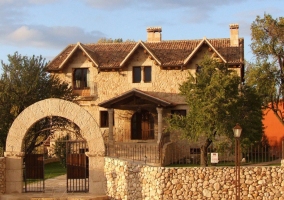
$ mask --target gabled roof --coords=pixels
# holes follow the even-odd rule
[[[136,109],[139,107],[167,107],[172,106],[174,105],[170,102],[154,96],[149,94],[146,92],[134,88],[134,89],[128,91],[118,96],[105,101],[98,104],[98,106],[107,108],[128,109],[134,108]]]
[[[96,57],[94,52],[93,52],[84,45],[78,42],[72,49],[72,47],[70,48],[67,47],[60,55],[59,53],[59,60],[64,60],[59,64],[58,69],[61,69],[68,60],[68,59],[72,57],[72,56],[76,51],[77,49],[81,49],[85,54],[94,64],[94,65],[98,67],[98,63],[94,60],[95,58]],[[54,60],[58,59],[58,56],[54,59]]]
[[[146,50],[149,55],[151,55],[154,60],[160,65],[161,65],[161,62],[151,51],[142,41],[139,41],[131,51],[120,64],[120,66],[124,66],[122,65],[130,58],[133,53],[134,55],[135,50],[140,46],[141,46]]]
[[[79,47],[93,63],[97,67],[101,69],[119,69],[123,67],[126,62],[135,52],[138,47],[142,47],[156,62],[156,63],[162,67],[168,67],[183,66],[187,63],[203,44],[207,44],[217,55],[221,59],[228,64],[243,64],[244,60],[244,40],[240,38],[238,47],[230,47],[230,38],[220,39],[208,39],[204,38],[199,40],[178,40],[172,41],[150,42],[141,42],[143,41],[135,42],[113,43],[80,44],[79,42],[77,45],[72,44],[67,47],[56,57],[48,64],[48,71],[60,70]]]
[[[218,56],[224,63],[228,63],[227,62],[214,47],[205,37],[192,52],[185,60],[184,63],[184,65],[188,63],[191,58],[195,55],[203,44],[207,44]]]

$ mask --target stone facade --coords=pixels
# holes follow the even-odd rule
[[[122,199],[151,200],[193,199],[213,199],[226,200],[235,198],[235,167],[208,167],[204,168],[200,167],[184,168],[156,167],[109,158],[105,158],[105,173],[107,180],[107,194],[113,199]],[[253,167],[241,167],[241,175],[240,179],[241,185],[241,199],[273,199],[284,200],[284,167],[278,167],[274,166],[270,167],[255,166]]]
[[[68,66],[62,70],[62,73],[56,74],[61,79],[72,85],[72,70],[79,68],[88,68],[89,72],[89,76],[92,83],[90,85],[90,96],[84,99],[84,97],[78,101],[81,106],[92,114],[98,123],[100,120],[99,111],[108,110],[98,106],[99,103],[108,100],[134,88],[146,91],[150,94],[155,94],[155,96],[173,103],[174,101],[177,106],[173,109],[187,109],[187,107],[183,97],[179,93],[179,85],[186,81],[190,73],[194,74],[195,70],[195,64],[189,64],[184,71],[178,68],[174,70],[167,70],[161,69],[158,65],[145,54],[142,48],[135,50],[137,51],[133,57],[133,58],[128,61],[128,65],[121,72],[113,71],[103,71],[99,72],[97,68],[93,67],[91,62],[83,55],[74,55],[74,57]],[[127,134],[129,140],[130,124],[130,120],[133,113],[132,111],[115,110],[114,115],[115,119],[114,136],[115,141],[123,141],[126,137],[122,134]],[[133,66],[152,66],[152,79],[151,83],[132,83],[132,70]],[[163,109],[163,116],[166,116],[171,110]],[[158,111],[154,110],[150,112],[154,115],[156,115]],[[157,118],[155,118],[155,130],[157,130]],[[108,131],[108,128],[101,128],[102,132]],[[157,131],[155,131],[155,138],[157,141]],[[192,63],[198,62],[198,60],[194,60]]]
[[[4,194],[5,192],[6,186],[5,182],[6,178],[5,180],[6,175],[5,171],[6,165],[5,159],[4,157],[0,157],[0,194]]]
[[[199,48],[198,52],[190,62],[184,66],[182,70],[178,67],[167,69],[161,68],[149,54],[145,53],[145,49],[141,47],[137,48],[135,52],[127,62],[126,66],[119,71],[114,71],[110,70],[106,71],[100,71],[98,68],[94,67],[92,61],[83,53],[79,51],[75,54],[72,55],[72,58],[64,68],[59,73],[55,73],[60,79],[68,83],[72,86],[73,70],[80,68],[87,68],[89,80],[90,82],[89,95],[81,95],[78,101],[81,106],[88,111],[95,118],[97,122],[100,122],[100,111],[108,109],[99,107],[98,104],[122,94],[134,88],[144,91],[152,95],[170,102],[174,102],[176,106],[170,109],[163,109],[163,115],[164,117],[171,113],[171,109],[182,109],[187,110],[188,106],[187,106],[183,96],[179,95],[180,91],[179,88],[181,84],[187,80],[189,74],[195,75],[196,63],[200,63],[200,62],[206,54],[210,53],[212,57],[213,52],[208,52],[208,46],[205,45]],[[130,122],[132,115],[135,112],[129,110],[127,111],[115,109],[114,114],[115,125],[114,126],[114,140],[119,142],[131,139],[129,135],[131,126]],[[133,73],[133,66],[151,66],[152,72],[152,79],[150,83],[133,83],[132,79]],[[157,117],[154,117],[155,140],[157,141],[157,131],[158,127]],[[157,115],[157,110],[149,110],[153,116]],[[101,128],[101,132],[107,132],[108,128]],[[240,68],[234,68],[240,76]]]

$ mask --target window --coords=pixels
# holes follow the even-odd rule
[[[151,67],[149,66],[145,67],[144,68],[144,82],[146,83],[151,82]]]
[[[87,87],[89,87],[88,84],[88,69],[86,68],[77,68],[79,69],[74,69],[73,74],[73,88],[78,89],[83,89]]]
[[[148,83],[152,81],[151,74],[152,74],[151,67],[152,66],[145,66],[141,67],[133,67],[133,83],[140,83],[143,79],[143,82]]]
[[[100,111],[100,127],[108,127],[109,126],[108,111]],[[114,117],[113,119],[113,126],[114,124]]]
[[[196,65],[196,73],[201,73],[202,69],[202,67],[197,64]]]
[[[174,115],[175,114],[181,116],[186,116],[186,110],[171,110],[171,114]]]
[[[140,83],[141,81],[141,67],[133,67],[133,83]]]

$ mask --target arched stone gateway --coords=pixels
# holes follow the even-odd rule
[[[100,195],[105,194],[105,182],[106,184],[104,173],[104,160],[105,148],[104,143],[100,129],[96,121],[89,112],[82,108],[78,105],[71,102],[59,99],[52,98],[50,99],[42,100],[26,108],[14,121],[9,131],[6,142],[6,150],[5,154],[6,160],[6,193],[22,193],[22,165],[24,153],[22,151],[23,140],[28,130],[40,119],[50,116],[59,116],[68,119],[76,124],[80,128],[82,137],[86,139],[90,151],[86,153],[89,158],[89,192],[95,194]]]

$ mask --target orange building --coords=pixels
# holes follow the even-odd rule
[[[264,129],[265,134],[267,137],[270,145],[273,146],[281,144],[281,141],[284,137],[284,124],[282,124],[273,112],[272,110],[268,110],[268,109],[264,111],[264,116],[263,123],[265,130]],[[279,107],[281,107],[283,112],[284,112],[284,103],[281,103]]]

